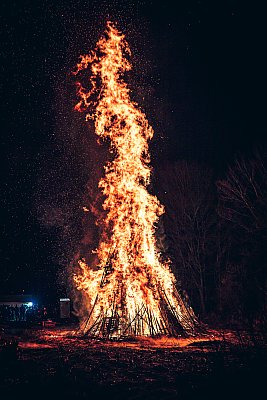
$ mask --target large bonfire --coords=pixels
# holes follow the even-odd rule
[[[81,322],[80,331],[92,337],[115,338],[134,336],[180,335],[193,334],[197,323],[193,311],[182,299],[175,286],[176,280],[170,269],[170,263],[161,261],[156,245],[155,235],[155,225],[164,210],[158,199],[147,191],[151,173],[150,160],[148,149],[148,142],[153,136],[153,129],[149,125],[145,115],[134,101],[130,100],[130,91],[123,79],[123,74],[131,69],[131,65],[127,58],[131,53],[124,36],[108,21],[106,32],[89,55],[82,56],[74,74],[79,75],[80,71],[88,70],[90,89],[86,89],[78,82],[78,93],[80,100],[75,109],[81,111],[87,110],[86,120],[94,120],[95,132],[99,137],[110,139],[110,149],[115,158],[104,167],[105,175],[98,183],[105,197],[103,204],[106,215],[104,222],[105,231],[100,240],[97,251],[98,263],[97,269],[89,267],[84,259],[79,259],[79,272],[73,276],[78,290],[82,291],[86,302],[87,313]]]

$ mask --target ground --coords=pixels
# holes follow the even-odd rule
[[[261,335],[253,336],[243,332],[222,331],[209,331],[206,335],[194,338],[180,339],[163,338],[159,339],[142,339],[132,342],[103,342],[76,337],[74,327],[28,328],[9,328],[2,329],[2,342],[0,356],[0,368],[1,372],[0,389],[4,399],[19,398],[54,399],[94,399],[162,399],[217,398],[238,399],[262,397],[261,391],[265,388],[265,373],[267,354]]]

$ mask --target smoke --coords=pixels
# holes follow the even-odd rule
[[[38,176],[34,197],[34,209],[42,231],[51,238],[51,262],[58,266],[57,280],[60,287],[72,287],[72,281],[73,269],[79,256],[93,261],[89,249],[97,247],[98,237],[98,229],[96,225],[97,213],[101,211],[101,194],[98,187],[98,182],[103,173],[103,167],[106,156],[106,145],[98,145],[93,131],[84,121],[84,115],[81,115],[73,110],[75,102],[75,85],[71,74],[66,74],[63,80],[55,88],[55,121],[53,133],[40,158],[40,167],[37,172]],[[87,208],[90,212],[85,212],[83,207]]]

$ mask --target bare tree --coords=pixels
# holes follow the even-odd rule
[[[235,164],[228,170],[227,179],[217,182],[220,203],[218,208],[220,216],[250,234],[260,230],[265,227],[266,221],[267,201],[267,171],[263,160],[258,153],[255,158],[247,161],[243,158],[236,160]]]
[[[208,281],[213,280],[212,264],[214,260],[215,240],[214,228],[216,219],[215,212],[215,201],[212,172],[208,167],[199,164],[195,162],[180,161],[173,164],[163,165],[159,170],[157,183],[159,196],[166,209],[164,220],[165,230],[169,245],[169,252],[173,262],[177,269],[177,276],[183,286],[189,293],[194,303],[195,308],[198,308],[202,315],[206,314],[207,299]]]
[[[219,199],[218,212],[225,230],[228,234],[231,241],[231,249],[230,254],[232,268],[224,273],[224,279],[229,280],[229,277],[239,284],[238,292],[240,292],[239,301],[243,308],[243,314],[250,318],[254,318],[259,311],[264,309],[266,305],[266,256],[265,256],[267,241],[267,172],[266,165],[263,158],[257,153],[252,159],[246,160],[243,158],[238,159],[228,171],[226,179],[217,182]]]

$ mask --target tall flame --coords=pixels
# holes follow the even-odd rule
[[[149,125],[145,115],[134,101],[130,100],[130,91],[121,76],[132,67],[126,56],[130,56],[130,49],[123,35],[108,21],[105,34],[97,43],[95,51],[80,58],[75,75],[86,69],[90,70],[90,90],[86,89],[78,82],[78,93],[80,100],[75,109],[79,111],[87,110],[86,120],[94,120],[95,132],[99,137],[110,139],[110,151],[115,154],[113,161],[106,164],[104,177],[98,183],[105,197],[103,207],[106,211],[105,224],[105,233],[101,239],[97,251],[99,261],[98,270],[91,269],[83,259],[79,261],[80,271],[74,278],[78,290],[82,290],[88,300],[88,315],[80,329],[94,336],[115,336],[173,334],[183,331],[192,333],[196,322],[192,309],[183,302],[175,287],[175,279],[168,262],[162,263],[155,242],[155,226],[164,209],[156,197],[147,191],[151,173],[150,160],[148,149],[148,142],[153,136],[153,129]]]

